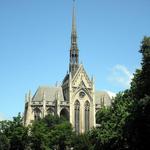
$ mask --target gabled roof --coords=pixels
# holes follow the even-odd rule
[[[97,104],[101,104],[101,103],[103,99],[106,106],[110,106],[111,104],[111,99],[108,93],[104,91],[96,91],[95,94],[95,103]]]
[[[89,78],[85,70],[83,65],[81,63],[78,69],[72,79],[72,82],[75,86],[77,80],[83,77],[87,83],[87,87],[90,88],[88,87],[92,87],[92,82]],[[82,76],[78,75],[80,74],[84,75]]]
[[[32,98],[32,101],[43,101],[43,97],[46,101],[52,101],[52,102],[56,100],[57,97],[60,101],[64,101],[63,93],[62,91],[62,87],[58,86],[60,87],[54,87],[44,86],[40,86],[37,90],[35,94]],[[111,99],[108,93],[104,91],[96,91],[95,94],[95,104],[101,104],[101,103],[103,99],[106,106],[110,106],[111,102]]]
[[[37,90],[35,94],[32,99],[32,101],[43,101],[43,97],[46,101],[52,101],[56,100],[57,96],[58,96],[58,97],[61,101],[65,100],[63,98],[62,88],[60,87],[54,87],[44,86],[40,86]]]

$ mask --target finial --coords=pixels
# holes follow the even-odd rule
[[[28,98],[30,102],[32,98],[30,97],[32,97],[31,92],[31,90],[29,90]]]
[[[25,97],[25,103],[28,102],[28,97],[26,92]]]
[[[91,80],[94,84],[95,80],[95,79],[93,75],[92,74]]]
[[[43,90],[43,100],[45,100],[45,92]]]
[[[55,94],[55,99],[58,100],[59,94],[57,90]]]

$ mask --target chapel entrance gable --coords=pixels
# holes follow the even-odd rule
[[[75,88],[91,89],[92,89],[93,85],[92,86],[92,82],[89,78],[83,66],[84,65],[80,65],[80,66],[77,71],[72,80],[72,87]]]

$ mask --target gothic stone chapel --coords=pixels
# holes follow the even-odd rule
[[[24,115],[24,122],[25,126],[31,124],[33,120],[38,120],[36,119],[42,118],[48,114],[63,116],[70,121],[74,129],[78,133],[82,133],[89,130],[91,128],[96,126],[96,112],[103,106],[107,106],[111,105],[111,99],[107,93],[103,91],[95,91],[93,78],[90,79],[85,70],[83,65],[79,63],[79,52],[77,42],[76,20],[75,19],[75,3],[73,9],[72,22],[71,43],[70,54],[69,71],[64,78],[62,82],[61,86],[52,87],[46,86],[40,86],[37,90],[33,96],[32,96],[30,91],[26,96],[25,108]]]

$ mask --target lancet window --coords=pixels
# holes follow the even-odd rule
[[[34,120],[39,120],[41,117],[41,112],[39,108],[35,108],[34,111]]]
[[[88,131],[90,126],[90,104],[87,100],[85,103],[85,131]]]
[[[74,115],[75,119],[74,122],[75,120],[75,130],[78,135],[80,131],[80,104],[78,100],[75,102],[74,108],[75,116]]]

